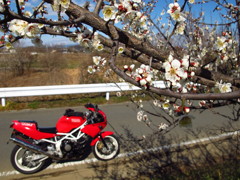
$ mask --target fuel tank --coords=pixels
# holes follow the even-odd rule
[[[76,128],[82,125],[86,120],[85,115],[84,117],[83,113],[77,113],[79,114],[74,114],[70,116],[68,115],[63,115],[58,121],[56,125],[57,132],[62,133],[67,133]]]

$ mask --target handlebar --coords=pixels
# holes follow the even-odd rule
[[[90,103],[89,103],[85,105],[85,109],[86,108],[90,111],[86,112],[87,121],[90,123],[92,123],[103,122],[105,118],[105,115],[104,117],[102,113],[104,113],[99,111],[101,111],[98,107],[98,105],[94,105]]]
[[[90,103],[89,103],[85,105],[85,108],[90,109],[88,110],[98,112],[99,110],[97,103],[96,105],[94,105]]]

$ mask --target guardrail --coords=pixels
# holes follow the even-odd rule
[[[37,96],[55,95],[72,94],[96,93],[105,92],[106,92],[106,99],[109,100],[110,92],[127,91],[138,90],[142,89],[141,88],[131,85],[127,83],[101,83],[99,84],[91,84],[69,85],[64,85],[44,86],[22,87],[18,87],[0,88],[0,94],[1,102],[2,106],[6,106],[6,98],[16,97]],[[153,84],[154,87],[165,88],[165,85],[163,81],[154,81]]]

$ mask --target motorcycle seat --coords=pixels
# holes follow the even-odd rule
[[[57,131],[55,127],[38,127],[38,130],[41,132],[48,133],[52,133],[56,134]]]

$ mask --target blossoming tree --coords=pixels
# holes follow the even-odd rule
[[[187,113],[193,108],[204,108],[218,106],[233,103],[239,103],[240,93],[239,47],[240,27],[239,0],[232,0],[230,4],[225,0],[173,0],[160,12],[159,7],[164,5],[155,0],[95,0],[81,5],[72,0],[41,0],[32,2],[25,0],[0,0],[0,22],[3,35],[0,42],[2,47],[12,48],[15,41],[24,38],[29,38],[36,43],[40,43],[42,35],[64,36],[83,46],[101,51],[106,48],[111,48],[111,58],[107,60],[100,57],[93,57],[93,65],[87,69],[91,74],[98,70],[108,62],[112,70],[125,81],[142,88],[146,91],[154,94],[154,105],[160,107],[171,114],[177,113]],[[204,19],[211,14],[202,11],[192,10],[196,5],[204,10],[210,4],[206,11],[217,12],[222,17],[211,23]],[[129,64],[122,67],[116,66],[117,57],[122,55],[129,57]],[[165,88],[154,87],[153,80],[164,80]],[[138,114],[138,120],[147,120],[146,114],[142,110]],[[35,7],[30,11],[24,10],[27,3]],[[165,129],[170,125],[161,123],[158,128]],[[55,19],[48,14],[49,9],[55,12]],[[199,101],[199,103],[190,103],[191,100]]]

